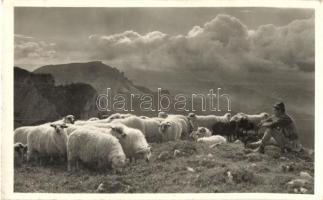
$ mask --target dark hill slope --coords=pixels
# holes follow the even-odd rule
[[[88,84],[81,83],[77,83],[65,85],[55,86],[55,81],[52,75],[48,74],[35,74],[22,69],[18,67],[14,67],[14,112],[15,126],[39,124],[44,122],[53,121],[68,114],[73,114],[78,118],[87,118],[97,115],[95,100],[97,96],[96,90]]]

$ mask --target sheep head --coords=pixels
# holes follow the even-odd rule
[[[234,122],[232,121],[237,122],[240,120],[244,117],[247,116],[243,113],[237,113],[237,114],[233,116],[230,118],[230,122]]]
[[[229,121],[230,121],[231,117],[231,113],[227,113],[223,116]]]
[[[190,137],[194,139],[195,140],[199,139],[197,138],[206,137],[207,135],[207,128],[203,127],[197,127],[199,128],[195,131],[192,131],[191,135],[190,133]]]
[[[64,128],[67,128],[68,127],[65,123],[59,124],[58,124],[53,123],[49,125],[54,128],[56,132],[56,134],[61,135],[64,133]]]
[[[164,112],[159,112],[158,115],[159,118],[167,118],[168,116],[168,114]]]
[[[267,119],[269,116],[269,114],[265,112],[264,112],[260,114],[263,118],[263,119]]]
[[[127,134],[125,133],[124,129],[124,125],[120,124],[115,124],[111,126],[112,134],[114,135],[118,138],[122,137],[126,137]]]
[[[67,123],[74,124],[75,120],[75,119],[74,115],[68,115],[63,118],[64,123]]]
[[[27,153],[27,147],[28,149],[27,145],[25,145],[19,142],[20,143],[16,143],[14,146],[14,151],[20,154],[21,155],[25,155],[23,154]]]
[[[206,133],[206,128],[204,127],[199,127],[198,130],[199,133]]]
[[[116,119],[121,119],[122,118],[120,113],[116,113],[111,115],[107,118],[111,121],[110,122]]]
[[[117,155],[113,157],[112,160],[112,168],[115,169],[121,168],[125,166],[126,164],[126,157],[123,155]]]
[[[140,155],[138,156],[146,160],[146,162],[149,162],[150,161],[151,153],[151,146],[148,145],[146,148],[141,149],[136,152],[137,155]]]
[[[199,137],[199,135],[198,131],[192,131],[190,135],[189,135],[193,140],[197,140]]]
[[[195,119],[197,117],[195,113],[190,113],[187,115],[188,119]]]
[[[171,123],[169,122],[164,122],[160,124],[159,127],[160,130],[163,134],[171,125]]]
[[[189,122],[191,130],[192,131],[197,131],[198,127],[197,119],[197,115],[194,113],[189,113],[187,116],[187,118]]]

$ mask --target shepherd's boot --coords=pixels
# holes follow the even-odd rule
[[[255,148],[259,147],[262,142],[262,140],[258,140],[260,141],[253,142],[246,145],[247,148],[255,149]]]
[[[265,145],[261,142],[261,143],[258,148],[254,149],[253,152],[256,152],[264,154],[265,152],[265,148],[264,150]]]

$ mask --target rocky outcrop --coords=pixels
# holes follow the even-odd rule
[[[72,114],[76,116],[76,118],[81,119],[92,117],[98,115],[95,103],[97,92],[92,86],[84,83],[77,83],[55,86],[55,81],[52,75],[48,74],[35,74],[22,69],[18,67],[14,67],[14,112],[15,128],[24,125],[33,125],[56,120],[59,118],[68,114]]]
[[[59,115],[54,104],[48,100],[45,93],[50,93],[54,86],[54,80],[52,76],[46,75],[38,75],[36,76],[29,72],[25,70],[15,67],[14,70],[14,112],[15,126],[24,125],[30,125],[40,123],[46,121],[51,121],[57,119]],[[47,87],[48,91],[44,92]]]

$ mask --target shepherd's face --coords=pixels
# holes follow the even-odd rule
[[[273,108],[273,113],[276,117],[280,116],[282,112],[278,109],[277,108]]]

